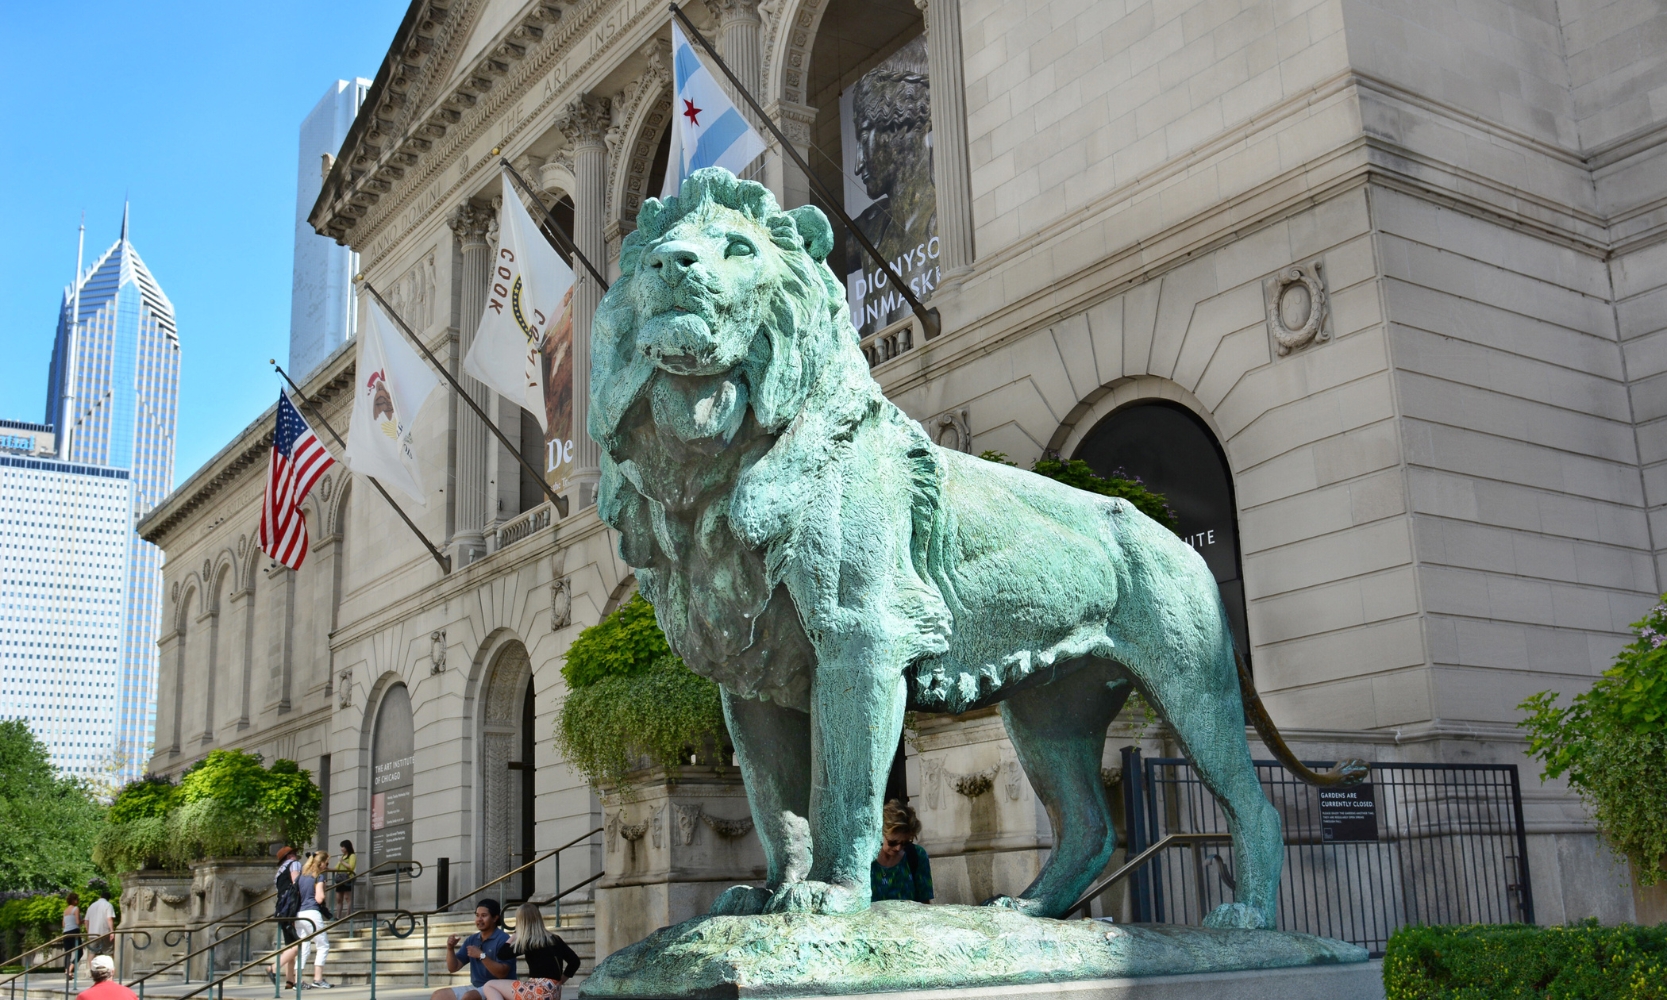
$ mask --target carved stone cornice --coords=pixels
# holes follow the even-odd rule
[[[762,24],[762,18],[759,11],[760,0],[704,0],[705,5],[712,16],[720,22],[720,26],[727,26],[730,22],[741,21]]]
[[[605,146],[605,136],[612,124],[611,103],[608,99],[587,94],[583,94],[569,104],[555,122],[555,127],[561,131],[575,150],[588,146]]]

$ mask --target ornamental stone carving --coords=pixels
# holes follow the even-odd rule
[[[572,626],[572,608],[571,577],[561,576],[553,580],[551,586],[550,629],[555,632]]]
[[[924,790],[924,797],[927,808],[935,811],[941,807],[941,793],[944,775],[944,761],[939,758],[922,758],[921,762]]]
[[[491,212],[487,208],[469,203],[463,203],[456,208],[447,223],[465,248],[474,245],[484,247],[487,242],[488,230],[493,221]]]
[[[969,420],[971,411],[965,407],[959,410],[945,412],[932,420],[928,430],[936,444],[946,449],[971,454],[972,438]]]
[[[597,97],[587,94],[570,103],[555,122],[555,127],[564,134],[570,145],[576,148],[586,145],[603,145],[608,130],[612,125],[611,102],[606,98]]]
[[[1022,792],[1024,777],[1021,767],[1016,758],[1009,757],[1004,760],[1001,765],[1004,784],[1004,789],[1009,800],[1016,801],[1020,798]]]
[[[952,779],[952,786],[957,793],[969,798],[974,798],[990,791],[998,771],[998,767],[992,766],[980,771],[969,774],[957,775]]]
[[[447,647],[447,634],[445,628],[432,632],[430,636],[431,646],[431,674],[443,673],[446,669]]]
[[[663,837],[665,806],[661,805],[652,809],[650,821],[651,843],[654,848],[659,849],[663,847]]]
[[[336,693],[338,697],[338,706],[344,710],[352,706],[352,693],[353,671],[350,667],[340,671],[336,684]]]
[[[674,842],[683,846],[691,846],[694,842],[700,821],[704,814],[702,807],[698,804],[688,805],[673,803],[675,821]]]
[[[1265,280],[1264,285],[1268,324],[1278,355],[1282,356],[1330,338],[1328,323],[1329,305],[1324,283],[1323,262],[1316,259],[1287,267]]]
[[[744,836],[753,829],[753,821],[750,816],[732,820],[712,816],[701,811],[700,819],[720,837],[727,840],[734,840]]]

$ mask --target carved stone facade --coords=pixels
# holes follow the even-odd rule
[[[1136,5],[1122,16],[1091,0],[1045,0],[1021,21],[1058,27],[1019,47],[1020,16],[1003,0],[928,0],[924,11],[861,0],[769,0],[687,8],[744,70],[755,53],[759,103],[827,182],[839,185],[838,92],[926,27],[940,234],[965,255],[932,296],[944,333],[898,340],[872,368],[885,391],[947,448],[1004,452],[1016,464],[1089,454],[1104,423],[1139,406],[1166,406],[1206,429],[1226,476],[1250,658],[1266,703],[1303,757],[1514,762],[1521,770],[1537,918],[1627,920],[1639,911],[1576,801],[1526,759],[1514,706],[1533,691],[1587,686],[1664,587],[1667,444],[1667,319],[1667,224],[1659,179],[1667,159],[1667,115],[1648,96],[1667,85],[1667,54],[1617,45],[1628,32],[1667,30],[1667,14],[1646,0],[1564,3],[1500,21],[1478,0],[1448,5],[1442,19],[1400,7],[1391,33],[1373,4],[1250,2],[1241,17],[1218,21],[1203,0]],[[167,551],[156,770],[176,774],[215,746],[242,746],[330,769],[329,838],[369,835],[368,734],[391,687],[409,690],[416,736],[415,856],[451,858],[455,896],[516,852],[511,770],[522,720],[496,685],[512,660],[533,691],[535,846],[552,847],[601,825],[611,832],[563,857],[563,885],[607,870],[619,941],[673,912],[670,852],[722,847],[719,827],[745,815],[737,797],[600,809],[548,739],[565,692],[559,672],[566,646],[630,585],[583,480],[567,517],[503,543],[489,530],[503,496],[479,421],[451,399],[424,410],[414,431],[430,495],[415,522],[456,560],[444,576],[377,495],[341,478],[307,502],[315,550],[297,574],[253,551],[271,418],[256,421],[146,518],[140,531]],[[670,116],[665,7],[641,0],[564,3],[430,0],[414,8],[333,167],[310,221],[361,254],[362,269],[455,366],[480,314],[499,157],[509,157],[546,195],[572,199],[577,244],[613,280],[613,250],[661,179],[652,168]],[[909,770],[946,901],[1022,884],[1050,838],[995,717],[924,721]],[[331,357],[303,388],[343,427],[352,350]],[[811,201],[807,180],[773,148],[762,177],[789,207]],[[585,332],[600,290],[581,270],[577,327]],[[589,365],[576,348],[580,426]],[[595,471],[595,447],[581,435],[580,471]]]

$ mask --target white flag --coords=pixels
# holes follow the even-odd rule
[[[672,131],[667,171],[661,194],[662,199],[677,194],[684,179],[697,169],[719,165],[738,175],[767,148],[763,139],[735,107],[716,79],[699,58],[678,24],[672,21],[674,77],[673,110],[676,126]]]
[[[404,339],[374,299],[367,304],[367,322],[358,333],[354,403],[347,437],[346,464],[354,471],[398,488],[419,505],[427,506],[425,493],[411,430],[417,415],[438,385],[437,376]]]
[[[575,274],[538,229],[512,186],[507,173],[503,174],[503,197],[499,220],[500,245],[491,263],[486,306],[463,368],[470,375],[535,415],[542,430],[549,430],[546,412],[544,341],[562,316],[568,294]]]

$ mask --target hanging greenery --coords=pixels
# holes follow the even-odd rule
[[[610,786],[629,796],[633,789],[632,773],[649,766],[674,772],[693,757],[701,762],[722,764],[728,756],[718,685],[688,669],[670,650],[647,601],[637,594],[597,625],[585,629],[570,648],[562,671],[570,690],[561,710],[556,737],[558,751],[595,786]]]
[[[1633,624],[1636,638],[1617,655],[1614,665],[1587,692],[1575,696],[1567,706],[1558,707],[1559,693],[1543,690],[1518,706],[1529,714],[1519,725],[1530,733],[1530,753],[1544,765],[1543,778],[1552,779],[1567,775],[1569,783],[1591,809],[1595,821],[1616,851],[1629,859],[1640,883],[1648,887],[1667,877],[1667,735],[1667,600],[1665,596],[1645,618]]]

